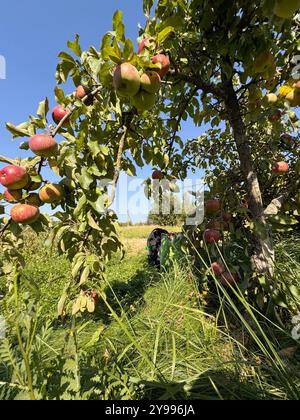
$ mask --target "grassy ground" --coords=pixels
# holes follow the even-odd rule
[[[42,318],[51,320],[48,333],[40,329],[37,335],[39,356],[48,370],[47,398],[137,399],[142,398],[173,399],[300,399],[300,360],[299,347],[290,337],[292,325],[275,325],[264,319],[261,324],[257,324],[257,317],[243,299],[238,306],[231,302],[232,296],[223,297],[219,309],[212,311],[207,307],[205,293],[199,293],[198,282],[187,268],[174,267],[173,272],[160,274],[147,265],[146,238],[154,227],[137,226],[122,228],[121,234],[128,252],[123,260],[117,257],[109,263],[106,299],[100,306],[97,315],[84,316],[78,321],[76,337],[77,355],[75,359],[80,365],[83,389],[75,392],[70,379],[69,389],[65,383],[55,382],[55,375],[49,372],[60,372],[61,366],[56,363],[74,365],[74,359],[58,358],[67,342],[75,332],[67,319],[64,323],[55,321],[57,303],[70,270],[69,263],[63,258],[52,254],[34,239],[27,250],[25,275],[36,283],[41,291],[40,303]],[[294,238],[278,242],[278,275],[292,279],[299,288],[300,271],[300,238]],[[12,380],[8,373],[5,362],[0,363],[0,381],[7,382]],[[6,387],[2,392],[0,384],[0,399],[12,398]],[[62,376],[70,374],[69,366]],[[24,395],[17,393],[14,397],[19,398]],[[38,393],[42,387],[37,385]]]

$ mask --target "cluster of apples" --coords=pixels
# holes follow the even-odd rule
[[[11,210],[11,219],[17,223],[30,225],[34,223],[39,219],[40,213],[39,208],[45,204],[58,204],[63,198],[64,193],[62,188],[59,184],[47,183],[42,187],[42,181],[36,182],[32,179],[40,174],[28,172],[27,168],[17,165],[9,165],[0,170],[0,184],[6,188],[3,195],[5,201],[11,204],[15,204]],[[57,154],[58,148],[58,144],[52,135],[42,134],[35,134],[28,142],[29,148],[35,155],[45,159],[54,158]],[[85,105],[92,105],[94,98],[87,87],[81,85],[76,88],[75,98],[81,100],[86,97]],[[57,105],[52,112],[52,116],[55,123],[59,124],[71,111],[63,106]],[[67,117],[64,125],[68,124]]]
[[[265,103],[268,105],[275,105],[279,100],[283,100],[288,101],[291,107],[296,107],[300,106],[300,80],[296,81],[292,80],[280,87],[278,91],[278,96],[274,93],[268,93],[265,98]],[[278,118],[276,118],[276,114],[274,112],[274,122],[281,118],[282,114],[278,109],[277,111]],[[273,123],[273,118],[272,121]]]
[[[280,87],[278,93],[279,97],[289,102],[292,107],[295,107],[300,106],[300,81],[292,81]]]
[[[140,73],[136,67],[129,63],[123,63],[116,67],[113,76],[113,85],[118,96],[130,98],[132,105],[140,112],[150,110],[155,104],[158,92],[160,91],[162,78],[169,72],[170,66],[170,62],[169,57],[163,54],[157,54],[152,59],[152,63],[159,66],[156,68],[141,72]],[[150,38],[144,38],[139,47],[138,53],[140,54],[148,46],[151,41]]]
[[[69,109],[62,105],[57,105],[53,110],[52,115],[53,121],[57,124],[59,124],[64,118],[65,120],[63,126],[67,127],[69,123],[68,118],[66,118],[70,113],[71,111]],[[85,98],[86,98],[84,102],[86,104],[85,105],[89,106],[93,104],[94,100],[94,96],[91,94],[91,90],[86,86],[81,85],[76,88],[75,97],[77,99],[81,100]]]
[[[14,222],[22,224],[32,224],[37,221],[40,215],[40,211],[39,208],[46,203],[52,204],[61,200],[63,196],[63,191],[60,185],[47,183],[43,187],[41,182],[36,182],[32,180],[30,175],[24,167],[16,165],[9,165],[0,170],[0,183],[6,189],[3,195],[5,201],[14,205],[11,210],[11,218]],[[38,190],[38,192],[32,192]]]
[[[204,206],[206,215],[213,218],[208,222],[204,235],[204,240],[207,244],[211,244],[218,243],[222,238],[222,233],[220,232],[227,230],[229,226],[228,224],[231,220],[231,215],[227,213],[220,214],[221,208],[221,204],[220,200],[216,199],[210,199],[205,202]],[[220,217],[217,216],[220,215]]]

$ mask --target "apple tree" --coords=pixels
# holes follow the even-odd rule
[[[68,44],[69,51],[60,53],[56,76],[55,97],[58,105],[53,111],[54,127],[48,117],[49,108],[47,99],[40,103],[36,114],[20,125],[6,124],[15,138],[25,137],[20,147],[29,151],[29,157],[23,160],[0,157],[1,161],[11,166],[24,168],[28,179],[16,187],[16,169],[3,168],[3,184],[8,190],[3,197],[8,202],[18,202],[8,221],[2,219],[1,236],[5,256],[4,273],[13,275],[23,267],[22,251],[27,225],[36,231],[52,229],[48,243],[53,244],[72,261],[72,275],[59,303],[59,314],[63,315],[71,301],[73,314],[86,309],[93,313],[95,305],[95,288],[100,291],[105,277],[105,264],[112,254],[122,249],[116,227],[117,218],[111,208],[121,170],[135,176],[137,166],[151,165],[171,181],[174,176],[184,178],[189,168],[203,168],[207,170],[210,200],[218,202],[217,208],[225,222],[231,224],[229,235],[235,236],[243,232],[253,271],[272,276],[275,262],[272,234],[273,225],[282,223],[279,213],[287,200],[295,198],[299,177],[299,150],[296,140],[292,149],[287,138],[298,130],[298,118],[292,109],[300,104],[299,85],[295,79],[293,57],[297,55],[299,22],[296,12],[300,2],[292,0],[237,1],[175,0],[144,0],[143,5],[147,21],[139,36],[139,49],[136,54],[133,41],[126,37],[121,11],[117,11],[113,18],[113,29],[103,37],[101,48],[82,51],[79,36]],[[198,128],[207,123],[211,126],[205,135],[192,139],[183,139],[180,135],[182,123],[188,119]],[[204,239],[213,244],[223,238],[222,225],[212,224],[204,233]],[[60,179],[59,184],[51,184],[43,178],[43,167],[49,165]],[[39,205],[50,203],[54,209],[61,205],[52,218],[40,215]],[[61,85],[71,81],[77,89],[72,93],[65,92]],[[7,196],[14,191],[19,191],[16,197]],[[292,216],[285,224],[294,223]]]

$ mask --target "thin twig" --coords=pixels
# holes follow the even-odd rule
[[[197,85],[192,91],[188,98],[186,100],[183,107],[179,114],[174,131],[169,147],[169,151],[172,152],[172,151],[176,137],[177,134],[180,126],[181,121],[186,110],[190,102],[199,89],[199,88]]]
[[[117,161],[115,169],[115,172],[112,185],[112,193],[107,205],[108,209],[113,203],[115,199],[117,186],[121,170],[123,152],[124,152],[125,145],[130,128],[129,125],[131,124],[127,124],[120,140],[119,148],[118,150]]]
[[[7,230],[11,223],[11,219],[1,228],[0,233],[0,238],[2,238],[6,230]]]
[[[11,159],[1,155],[0,158],[0,162],[11,164],[15,164],[15,160]]]
[[[52,137],[55,137],[64,124],[71,116],[75,111],[78,108],[75,106],[74,105],[59,123],[56,127],[52,133]],[[102,88],[102,86],[98,86],[98,87],[94,89],[91,93],[87,94],[82,100],[83,104],[84,103],[92,96],[95,96]]]

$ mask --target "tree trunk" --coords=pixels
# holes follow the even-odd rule
[[[241,169],[248,187],[249,205],[253,220],[259,224],[260,228],[260,232],[254,232],[252,241],[253,249],[252,260],[255,270],[260,273],[267,273],[272,276],[274,272],[274,267],[275,257],[271,230],[266,221],[260,187],[258,178],[255,172],[253,162],[250,144],[246,134],[246,130],[241,113],[237,96],[233,86],[233,82],[223,75],[223,81],[225,89],[225,103],[226,109],[235,140],[241,164]]]

